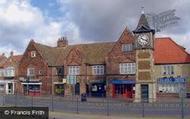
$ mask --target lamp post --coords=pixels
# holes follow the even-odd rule
[[[89,85],[86,85],[87,84],[87,80],[88,80],[88,67],[90,64],[89,63],[85,63],[85,74],[86,76],[85,76],[85,87],[87,88],[85,89],[87,91],[86,89],[88,88],[88,92],[86,92],[86,94],[91,92],[89,91]],[[88,87],[86,87],[86,86],[88,86]],[[89,95],[89,94],[88,95]]]
[[[28,76],[26,80],[27,86],[27,95],[29,95],[29,82],[30,80]]]

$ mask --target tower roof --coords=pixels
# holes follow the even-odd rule
[[[152,29],[151,29],[149,25],[145,14],[144,15],[144,11],[141,15],[141,16],[138,23],[137,28],[132,32],[136,33],[147,32],[151,32],[155,33],[156,32]]]

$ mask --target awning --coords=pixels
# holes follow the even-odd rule
[[[53,84],[64,84],[66,83],[60,82],[53,82]]]
[[[185,83],[186,82],[185,78],[179,77],[168,77],[170,78],[165,77],[164,78],[160,78],[158,79],[158,83],[162,84],[166,84],[179,83]]]
[[[42,83],[20,83],[23,85],[42,85]]]
[[[116,84],[135,84],[135,80],[123,80],[115,79],[110,81],[109,82],[109,83]]]

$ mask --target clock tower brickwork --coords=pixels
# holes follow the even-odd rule
[[[135,40],[136,58],[136,76],[135,95],[135,102],[140,102],[144,101],[148,102],[152,102],[156,101],[156,81],[154,77],[154,59],[153,55],[154,47],[154,30],[149,27],[146,17],[143,13],[141,16],[138,24],[136,30],[133,31],[133,32],[135,36]]]

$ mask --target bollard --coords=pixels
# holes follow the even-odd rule
[[[144,99],[142,102],[142,116],[144,119],[145,115],[145,110],[144,107],[145,109],[144,104]]]
[[[54,102],[53,95],[52,93],[52,101],[51,99],[52,104],[51,102],[52,108],[52,112],[54,112],[54,104],[53,100]]]
[[[77,95],[77,104],[76,102],[77,110],[77,114],[79,114],[78,103],[79,100]]]
[[[184,119],[184,100],[182,96],[181,99],[181,119]]]
[[[109,97],[107,97],[107,109],[106,107],[107,116],[111,115],[110,114],[109,109]]]

